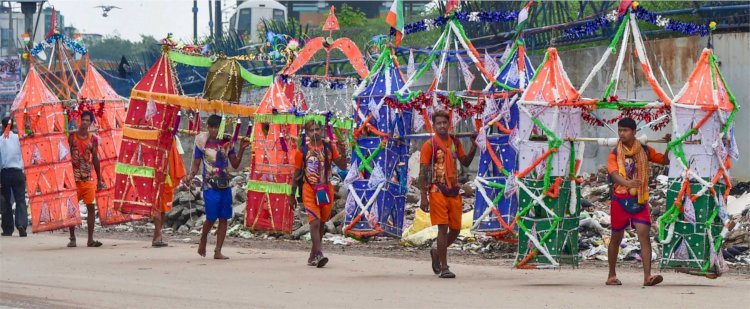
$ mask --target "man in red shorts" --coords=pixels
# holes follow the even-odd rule
[[[422,145],[420,157],[420,180],[421,197],[420,208],[424,211],[430,213],[431,223],[438,226],[437,249],[430,249],[433,272],[441,278],[455,278],[455,274],[450,271],[447,262],[447,249],[457,238],[460,232],[463,206],[459,190],[457,161],[466,167],[470,165],[476,153],[477,147],[474,136],[472,139],[472,146],[467,156],[459,140],[448,134],[450,115],[444,111],[437,111],[431,116],[436,135]]]
[[[89,132],[90,127],[94,120],[94,114],[90,111],[84,111],[80,117],[80,123],[77,131],[69,135],[69,140],[74,177],[76,182],[78,202],[83,201],[87,208],[87,226],[88,236],[87,247],[100,247],[102,243],[93,239],[93,234],[95,222],[95,208],[96,192],[105,188],[104,182],[101,176],[98,154],[98,136]],[[67,246],[70,247],[76,247],[75,227],[70,227],[70,241]],[[92,170],[96,173],[97,181],[93,179]]]
[[[615,149],[608,156],[608,172],[613,183],[611,202],[611,226],[612,234],[608,250],[609,274],[606,285],[622,285],[616,274],[616,268],[618,253],[624,234],[624,230],[630,226],[634,227],[640,243],[644,274],[643,286],[653,286],[663,281],[663,277],[659,275],[651,276],[651,244],[649,235],[651,223],[650,209],[648,203],[650,162],[664,165],[669,163],[668,153],[660,154],[654,148],[642,144],[636,140],[636,122],[630,118],[623,118],[618,123],[618,130],[619,140]],[[670,136],[666,135],[665,140],[669,140]]]

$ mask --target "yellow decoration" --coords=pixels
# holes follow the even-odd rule
[[[28,60],[29,58],[29,53],[25,52],[22,54],[22,57],[24,60]]]
[[[632,5],[631,3],[633,9],[635,9],[639,6],[639,2],[635,1],[633,3],[632,1]]]
[[[156,130],[146,130],[133,128],[126,126],[123,129],[123,136],[129,138],[139,140],[157,140],[159,136],[160,132]]]
[[[219,100],[209,100],[197,97],[188,97],[177,95],[150,92],[133,89],[131,92],[131,99],[135,99],[147,101],[153,98],[154,101],[166,104],[178,106],[185,109],[202,111],[211,113],[224,114],[228,114],[240,116],[251,117],[255,114],[258,107],[235,104]]]
[[[709,24],[710,31],[711,30],[715,30],[717,25],[718,24],[714,21],[711,21]]]

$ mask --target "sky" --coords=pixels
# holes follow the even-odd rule
[[[153,36],[157,39],[161,39],[171,32],[175,38],[183,39],[187,42],[192,41],[193,31],[193,0],[51,0],[44,6],[53,5],[64,16],[66,26],[73,26],[83,33],[95,33],[105,35],[118,35],[124,39],[139,41],[141,34]],[[198,33],[199,37],[207,35],[209,31],[209,17],[208,8],[209,0],[198,0]],[[226,0],[221,2],[225,6],[223,17],[225,23],[230,18],[236,1]],[[122,9],[111,9],[107,17],[102,17],[102,8],[94,8],[101,5],[113,5]]]

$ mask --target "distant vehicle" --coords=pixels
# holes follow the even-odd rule
[[[270,0],[247,0],[239,5],[230,19],[230,23],[229,30],[241,36],[244,41],[258,41],[260,31],[265,31],[262,20],[268,20],[285,21],[287,16],[287,8],[283,5],[276,1]]]

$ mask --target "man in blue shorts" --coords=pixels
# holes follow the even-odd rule
[[[230,184],[231,176],[227,171],[230,164],[235,170],[239,167],[244,151],[249,147],[249,141],[243,140],[240,144],[239,154],[236,152],[229,138],[219,135],[219,127],[222,120],[219,115],[211,115],[207,120],[208,132],[204,132],[197,135],[195,141],[194,160],[190,177],[183,180],[189,187],[197,172],[202,169],[203,181],[202,187],[205,206],[206,220],[203,225],[198,254],[205,257],[206,253],[207,237],[215,222],[218,218],[219,223],[217,231],[217,238],[214,259],[229,259],[220,252],[227,232],[227,220],[232,218],[232,192]]]

